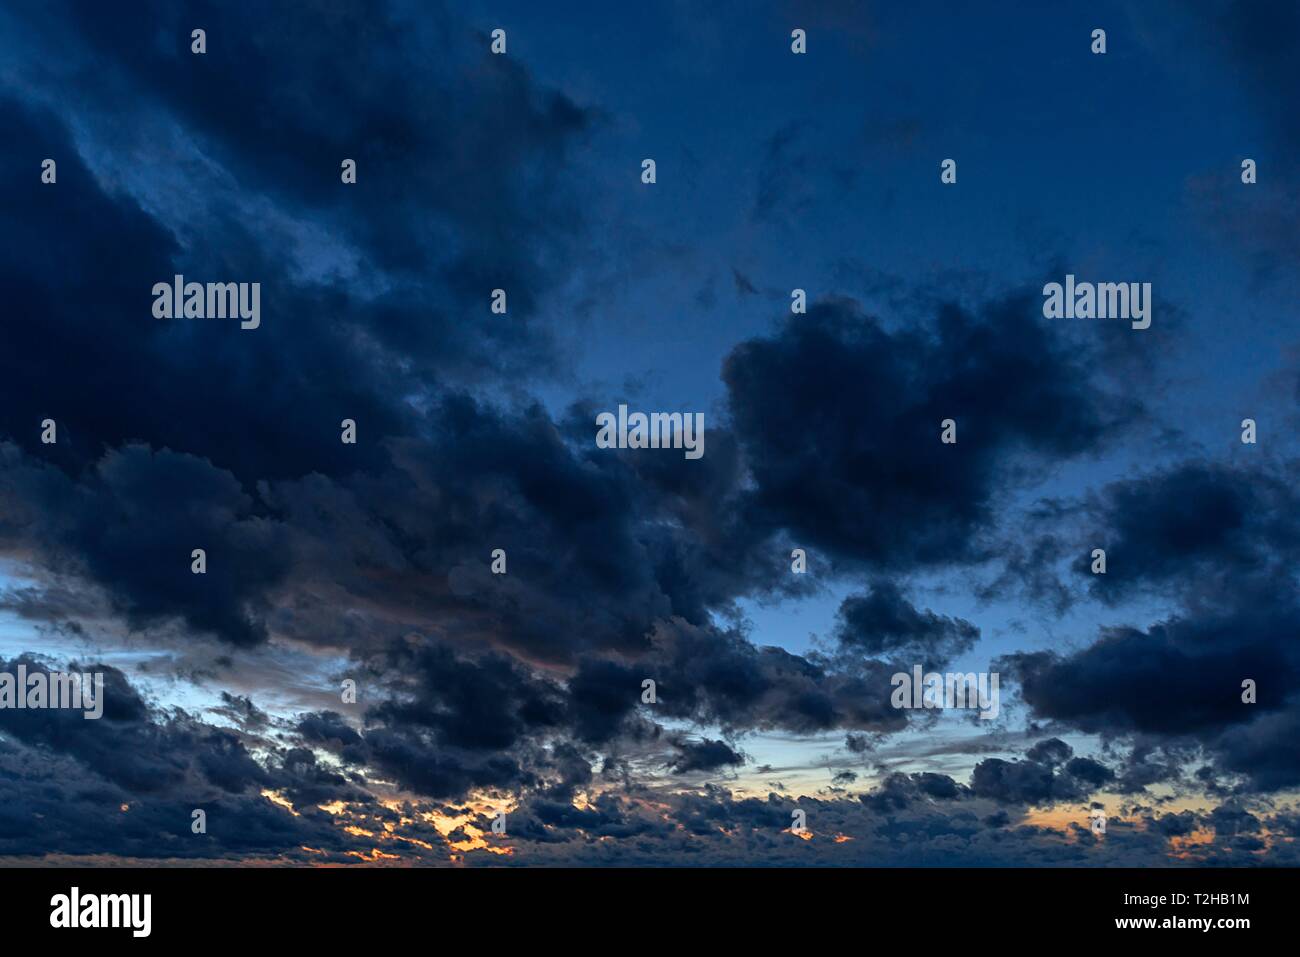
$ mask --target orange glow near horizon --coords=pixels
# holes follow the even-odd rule
[[[292,804],[278,792],[270,790],[262,790],[260,793],[263,797],[276,804],[286,809],[296,817],[301,815],[294,808]]]
[[[1189,859],[1193,857],[1196,851],[1214,844],[1216,833],[1212,828],[1199,828],[1187,835],[1170,837],[1169,842],[1172,857],[1180,859]]]
[[[369,862],[377,862],[383,860],[401,860],[400,855],[391,854],[387,854],[381,851],[377,848],[372,848],[369,855],[359,851],[349,851],[345,853],[350,856],[354,856]]]

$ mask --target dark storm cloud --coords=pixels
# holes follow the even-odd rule
[[[524,828],[515,832],[525,840],[560,841],[572,840],[577,830],[592,838],[630,838],[640,836],[664,836],[668,829],[667,825],[636,814],[625,800],[616,795],[604,795],[582,808],[575,807],[572,803],[555,801],[541,798],[528,802],[521,811],[511,814],[513,828],[516,821]]]
[[[359,733],[337,712],[325,711],[300,715],[296,730],[302,741],[331,750],[343,752],[345,759],[347,756],[346,749],[360,744],[362,739]],[[358,752],[352,760],[356,763],[363,759]]]
[[[428,798],[456,799],[473,790],[508,791],[550,785],[563,791],[590,778],[590,768],[573,748],[557,746],[552,754],[542,750],[543,737],[566,732],[574,712],[559,683],[536,676],[510,658],[495,654],[460,656],[444,645],[412,639],[399,639],[366,661],[367,678],[361,684],[361,697],[380,699],[360,713],[359,730],[336,711],[302,715],[296,729],[303,741],[330,752],[359,774],[369,768],[395,780],[403,789]]]
[[[581,809],[536,801],[523,803],[510,817],[520,821],[512,864],[566,863],[643,864],[667,858],[699,865],[735,864],[793,866],[821,863],[862,866],[999,865],[1139,866],[1188,864],[1190,855],[1174,858],[1170,837],[1187,835],[1201,823],[1192,812],[1161,816],[1145,808],[1111,818],[1105,842],[1095,839],[1089,831],[1086,801],[1071,801],[1079,819],[1062,830],[1024,824],[1024,794],[1015,794],[1007,807],[997,805],[1007,795],[983,796],[943,775],[897,775],[857,797],[813,798],[770,793],[764,797],[739,797],[717,784],[673,794],[657,793],[650,808],[634,800],[603,797],[599,805]],[[1251,814],[1224,816],[1225,831],[1249,834]],[[795,809],[805,813],[808,830],[806,842],[789,833]],[[637,835],[634,841],[599,841],[599,834]],[[1075,783],[1062,775],[1055,786],[1070,791]],[[1295,824],[1279,820],[1268,825],[1281,831]],[[1191,855],[1213,853],[1192,848]]]
[[[1119,791],[1132,792],[1161,781],[1176,780],[1196,747],[1213,762],[1209,784],[1219,777],[1226,786],[1237,780],[1252,791],[1284,790],[1300,783],[1300,764],[1292,743],[1300,725],[1300,704],[1293,692],[1300,670],[1288,639],[1296,611],[1288,606],[1251,600],[1249,609],[1174,619],[1143,630],[1125,628],[1107,629],[1096,643],[1067,657],[1043,652],[1014,655],[1003,662],[1004,670],[1020,679],[1024,699],[1034,715],[1107,736],[1135,736],[1138,741],[1161,741],[1184,749],[1182,756],[1161,761],[1134,761],[1124,768],[1117,783]],[[1255,703],[1243,702],[1243,681],[1251,678],[1261,690]]]
[[[1203,596],[1246,586],[1251,579],[1268,578],[1300,558],[1300,504],[1290,472],[1275,474],[1263,467],[1230,467],[1207,462],[1186,462],[1171,468],[1107,486],[1093,509],[1097,541],[1106,550],[1107,574],[1089,576],[1092,594],[1111,603],[1150,587],[1162,587]],[[1085,556],[1079,559],[1080,571],[1086,571],[1091,559]]]
[[[508,751],[521,737],[560,724],[564,706],[555,686],[535,678],[506,657],[491,655],[472,660],[458,658],[443,646],[400,641],[393,646],[376,667],[376,677],[399,675],[398,681],[389,681],[390,690],[409,688],[409,695],[381,702],[366,711],[367,723],[427,729],[441,744],[470,751]]]
[[[576,454],[539,408],[506,414],[454,393],[426,402],[422,416],[406,398],[428,396],[430,373],[482,362],[503,343],[462,331],[464,284],[512,286],[512,345],[537,360],[536,341],[514,322],[544,285],[533,257],[556,261],[565,222],[545,184],[591,118],[560,96],[535,89],[517,64],[487,58],[476,37],[444,19],[440,39],[451,55],[429,59],[418,44],[429,27],[375,10],[362,31],[353,14],[328,8],[256,16],[214,6],[204,19],[211,51],[200,61],[188,54],[189,21],[164,4],[113,17],[84,6],[65,56],[95,59],[109,89],[126,88],[141,125],[165,118],[184,129],[251,192],[304,219],[345,231],[367,259],[393,271],[389,293],[361,299],[340,285],[304,283],[280,250],[264,248],[233,216],[217,216],[200,237],[183,240],[124,194],[106,192],[63,125],[43,109],[6,104],[8,124],[61,162],[58,188],[46,189],[16,166],[7,177],[11,278],[20,300],[11,315],[41,315],[42,324],[17,323],[5,370],[17,401],[6,404],[0,428],[31,455],[55,459],[77,482],[11,455],[6,514],[35,518],[3,529],[14,550],[37,546],[43,559],[99,585],[136,627],[179,615],[192,627],[244,646],[264,639],[269,618],[287,635],[345,647],[441,619],[459,645],[488,640],[541,660],[570,661],[583,645],[642,652],[654,620],[677,614],[694,623],[780,566],[743,545],[743,521],[722,519],[700,533],[671,534],[663,516],[699,523],[713,494],[732,495],[742,473],[724,435],[711,445],[706,484],[668,468]],[[260,278],[269,315],[255,334],[152,320],[146,293],[157,279],[207,266]],[[448,230],[460,237],[437,286],[396,273],[437,260],[427,240]],[[359,158],[365,203],[337,184],[336,154]],[[513,575],[506,582],[486,576],[484,541],[507,547]],[[60,33],[54,9],[23,13],[36,45]],[[325,592],[358,608],[353,616],[320,615],[302,592]],[[367,84],[339,83],[339,48],[349,49]],[[40,446],[35,427],[46,414],[59,419],[60,444]],[[354,450],[338,443],[337,421],[357,418],[361,440]],[[207,577],[190,577],[187,557],[194,546],[210,552]],[[467,86],[464,71],[477,62],[484,75]],[[252,103],[262,119],[254,133],[246,120]],[[72,513],[44,528],[47,511]],[[41,597],[33,592],[23,606],[35,614]],[[739,561],[718,561],[739,542]],[[150,375],[120,379],[143,366]]]
[[[1107,573],[1087,575],[1089,559],[1081,555],[1074,572],[1087,576],[1092,594],[1115,606],[1134,597],[1156,595],[1175,599],[1179,610],[1146,627],[1116,626],[1102,629],[1093,644],[1068,654],[1038,652],[1010,655],[1005,669],[1020,680],[1023,698],[1035,715],[1108,736],[1133,736],[1143,746],[1119,777],[1116,788],[1126,793],[1179,777],[1178,767],[1191,753],[1156,761],[1139,760],[1157,741],[1166,747],[1197,748],[1211,761],[1210,778],[1225,788],[1236,782],[1250,790],[1277,791],[1300,782],[1300,761],[1285,743],[1300,724],[1300,702],[1293,690],[1300,679],[1300,656],[1289,638],[1296,615],[1292,571],[1300,546],[1291,462],[1232,467],[1194,460],[1104,487],[1086,506],[1089,536],[1107,549]],[[1268,689],[1255,703],[1243,703],[1243,683],[1247,678]]]
[[[389,441],[390,468],[338,482],[318,476],[271,486],[270,502],[293,530],[303,556],[328,570],[335,587],[347,590],[352,607],[405,616],[406,625],[435,624],[448,638],[503,643],[535,660],[568,662],[585,647],[635,654],[648,651],[647,635],[656,620],[679,616],[695,624],[707,623],[710,612],[741,594],[788,586],[788,565],[778,549],[762,549],[727,501],[734,501],[742,473],[733,447],[721,435],[691,477],[674,464],[595,449],[590,417],[554,422],[538,404],[503,409],[458,393],[448,393],[431,408],[428,437]],[[509,575],[494,576],[488,570],[493,546],[507,551]],[[310,621],[303,631],[321,633]]]
[[[710,834],[720,828],[764,829],[774,835],[792,824],[792,811],[799,806],[797,801],[770,793],[765,799],[755,798],[733,800],[729,791],[717,786],[707,786],[699,792],[682,794],[675,803],[676,807],[673,815],[688,832],[698,835]]]
[[[861,796],[825,799],[779,795],[739,798],[719,786],[675,792],[596,794],[577,805],[568,789],[590,776],[590,765],[572,750],[557,749],[551,762],[556,788],[538,788],[502,755],[489,756],[438,744],[435,732],[377,726],[351,734],[338,714],[304,715],[298,735],[343,754],[363,755],[365,764],[429,794],[478,787],[524,790],[500,842],[515,853],[509,864],[632,863],[671,859],[708,865],[730,863],[839,864],[1027,863],[1036,859],[1084,864],[1165,863],[1168,849],[1161,838],[1089,853],[1035,827],[1006,831],[1013,818],[990,802],[1019,806],[1077,798],[1081,782],[1100,777],[1097,762],[1060,772],[1034,762],[983,762],[968,786],[940,773],[896,774]],[[475,843],[463,826],[444,837],[420,818],[427,804],[380,805],[344,770],[327,765],[305,746],[269,747],[267,741],[208,725],[182,712],[165,713],[149,707],[120,672],[106,668],[109,690],[105,719],[95,722],[50,711],[6,711],[0,750],[0,854],[115,854],[148,859],[259,858],[307,862],[369,858],[374,846],[405,860],[447,863],[450,841]],[[707,740],[677,745],[683,759],[710,766],[740,758],[726,744]],[[1227,834],[1257,833],[1258,819],[1244,809],[1223,814],[1216,823]],[[788,833],[794,809],[804,810],[813,838],[805,843]],[[1188,824],[1151,817],[1153,835],[1186,833]],[[192,834],[190,811],[198,806],[208,812],[208,833]],[[296,814],[257,795],[267,789],[292,805]],[[481,834],[490,832],[490,817],[475,814],[470,820]],[[444,807],[443,814],[464,816],[468,808]],[[347,806],[344,812],[325,812],[324,804]]]
[[[655,636],[655,653],[639,664],[648,677],[656,678],[659,700],[655,714],[731,729],[779,729],[803,733],[845,729],[868,731],[898,731],[907,725],[906,713],[889,705],[891,669],[877,662],[864,662],[857,670],[843,671],[826,662],[796,655],[777,647],[756,647],[739,633],[674,624],[660,626]]]
[[[1026,752],[1026,758],[1031,761],[1051,766],[1061,765],[1073,756],[1073,748],[1058,738],[1050,738],[1038,742]]]
[[[873,656],[912,656],[927,666],[937,666],[969,650],[979,638],[979,629],[970,622],[919,610],[906,599],[897,585],[887,581],[876,581],[868,593],[849,596],[841,603],[835,635],[842,648]]]
[[[461,657],[436,644],[403,639],[370,663],[371,676],[391,697],[365,710],[363,730],[356,732],[335,712],[304,716],[297,729],[304,738],[332,751],[358,769],[371,766],[396,776],[402,785],[422,795],[447,799],[472,788],[552,787],[564,794],[590,779],[591,769],[581,750],[570,747],[544,753],[542,743],[568,737],[582,747],[607,746],[621,739],[655,741],[661,734],[649,717],[810,730],[844,722],[891,723],[899,719],[854,697],[860,683],[824,673],[802,659],[774,649],[756,649],[737,637],[696,634],[685,640],[700,642],[685,648],[680,634],[665,642],[664,657],[651,657],[634,666],[601,659],[586,660],[566,682],[542,679],[500,655]],[[706,738],[695,742],[677,736],[665,740],[666,762],[677,775],[743,764],[744,755],[722,741]],[[723,682],[723,672],[711,674],[703,690],[679,677],[675,669],[706,667],[734,670],[747,660],[752,672],[739,684]],[[643,675],[659,675],[658,703],[641,705]],[[730,647],[731,656],[704,661],[708,646]],[[887,697],[887,683],[880,681],[882,700]],[[690,695],[676,694],[678,688],[690,688]]]
[[[600,744],[618,736],[626,718],[631,715],[640,700],[644,679],[639,673],[642,669],[610,660],[592,659],[582,663],[568,683],[569,706],[575,735],[589,744]]]
[[[1025,522],[1024,534],[1005,536],[998,556],[1002,566],[1000,573],[989,581],[976,584],[975,593],[982,601],[996,600],[1010,594],[1022,596],[1033,605],[1051,610],[1056,615],[1063,615],[1082,597],[1081,590],[1068,576],[1062,566],[1068,564],[1070,559],[1078,559],[1078,545],[1074,538],[1061,536],[1057,531],[1061,523],[1059,515],[1048,518],[1032,514]]]
[[[1218,833],[1230,835],[1246,832],[1257,832],[1260,828],[1261,822],[1254,814],[1234,803],[1227,803],[1214,808],[1209,815],[1209,822]]]
[[[1197,815],[1190,811],[1177,812],[1152,818],[1152,825],[1162,833],[1170,837],[1183,837],[1192,833],[1200,824]]]
[[[858,754],[863,754],[868,752],[873,748],[873,743],[869,736],[862,734],[849,733],[845,739],[845,746],[851,753]]]
[[[203,788],[140,795],[101,777],[74,760],[47,751],[36,752],[0,740],[0,855],[19,855],[28,860],[46,855],[117,855],[151,860],[298,856],[303,844],[328,853],[328,859],[359,843],[332,825],[324,813],[295,816],[260,797],[213,792]],[[194,834],[192,810],[203,809],[207,815],[207,834]]]
[[[393,441],[385,470],[335,480],[319,474],[242,489],[235,476],[189,455],[132,446],[108,454],[78,483],[7,448],[0,533],[15,550],[32,545],[109,589],[118,605],[147,619],[182,610],[193,625],[244,645],[262,637],[267,601],[302,589],[331,590],[379,626],[379,636],[438,621],[452,639],[498,642],[540,659],[567,661],[585,644],[633,653],[648,650],[647,635],[655,620],[675,615],[703,624],[711,609],[754,587],[765,588],[785,566],[779,552],[752,550],[753,558],[722,564],[720,554],[745,545],[743,523],[724,520],[695,530],[694,517],[704,515],[708,488],[676,491],[682,480],[669,471],[652,471],[644,481],[621,460],[575,449],[536,405],[512,414],[453,394],[436,406],[428,439]],[[292,602],[277,611],[279,628],[313,642],[350,644],[356,618],[316,617],[318,604]],[[491,544],[508,550],[511,576],[487,573]],[[189,553],[196,546],[209,552],[208,576],[190,576]],[[722,495],[739,472],[723,465],[715,483]],[[31,614],[47,604],[36,593],[16,596]],[[655,514],[678,522],[646,522]]]
[[[567,242],[578,226],[555,181],[569,146],[590,125],[590,116],[558,94],[539,89],[514,59],[490,57],[482,38],[438,10],[338,7],[239,9],[214,3],[193,11],[149,2],[111,13],[96,4],[55,4],[13,12],[24,43],[15,42],[15,67],[43,92],[28,104],[0,100],[0,124],[32,151],[7,151],[0,161],[0,219],[5,245],[0,280],[10,294],[1,371],[13,394],[0,413],[0,432],[33,451],[42,417],[60,422],[60,444],[38,450],[65,464],[96,458],[106,446],[133,440],[203,455],[249,484],[263,478],[339,472],[376,463],[377,439],[419,431],[410,401],[451,377],[508,371],[513,378],[548,367],[547,335],[527,321],[537,297],[563,274]],[[178,272],[194,280],[256,280],[262,285],[263,326],[243,334],[228,324],[152,318],[150,289]],[[367,283],[304,277],[295,236],[276,242],[265,208],[352,245],[372,279]],[[125,191],[133,172],[164,183],[189,177],[188,188],[141,203]],[[465,322],[468,312],[488,319],[488,293],[497,286],[510,291],[510,322]],[[201,164],[156,148],[170,123],[203,155]],[[46,155],[60,163],[57,187],[42,185],[30,166]],[[353,449],[338,443],[338,422],[355,418],[364,440]],[[202,20],[211,44],[203,57],[189,53],[189,31]],[[339,183],[339,161],[355,157],[363,170],[355,188]],[[428,57],[423,46],[436,32],[440,55]],[[92,105],[118,116],[107,130]],[[97,168],[120,161],[124,152],[133,171]],[[92,70],[101,80],[88,89],[83,78]],[[75,142],[66,129],[76,123],[84,132]]]
[[[1122,420],[1112,400],[1091,381],[1083,361],[1035,315],[1035,300],[1008,299],[975,315],[954,305],[942,306],[931,327],[889,330],[848,299],[818,303],[804,316],[791,316],[774,336],[741,343],[728,357],[723,368],[735,430],[756,482],[751,504],[753,521],[785,528],[802,543],[825,550],[844,562],[896,569],[947,564],[980,557],[979,534],[992,519],[995,494],[1016,475],[1011,462],[1039,457],[1058,460],[1096,448]],[[949,417],[957,421],[957,444],[940,443],[941,422]]]
[[[0,854],[118,854],[149,857],[195,857],[294,852],[303,844],[337,851],[349,846],[349,839],[309,805],[296,817],[257,796],[262,789],[281,791],[291,802],[348,801],[370,805],[371,795],[337,773],[318,766],[312,752],[296,749],[256,757],[249,745],[260,743],[241,732],[209,724],[178,709],[166,712],[150,707],[121,671],[103,664],[78,662],[69,669],[104,673],[103,717],[89,721],[76,709],[0,709],[0,791],[9,827],[0,826]],[[14,673],[20,663],[31,673],[48,671],[45,663],[30,657],[0,663],[0,671]],[[209,823],[207,835],[193,833],[191,811],[205,809]]]
[[[1049,652],[1022,653],[1005,658],[1004,668],[1019,679],[1024,699],[1039,717],[1065,721],[1084,730],[1106,733],[1143,732],[1175,735],[1200,734],[1252,719],[1258,711],[1273,710],[1282,704],[1276,696],[1254,705],[1242,705],[1242,679],[1266,674],[1287,688],[1300,676],[1294,659],[1285,653],[1283,641],[1293,614],[1281,609],[1260,608],[1252,612],[1195,619],[1173,619],[1144,629],[1107,628],[1097,642],[1067,657]]]
[[[521,239],[560,235],[557,225],[575,212],[558,204],[555,172],[576,137],[593,123],[593,115],[558,92],[538,89],[516,58],[490,56],[487,38],[437,4],[372,4],[361,7],[322,2],[250,9],[203,1],[183,9],[159,0],[112,12],[95,3],[54,4],[24,12],[37,36],[61,21],[75,30],[72,52],[86,57],[154,109],[171,115],[249,188],[273,195],[282,204],[310,212],[349,234],[382,266],[406,271],[436,265],[449,283],[482,302],[492,285],[513,286],[524,314],[548,281],[535,258],[540,249]],[[339,166],[344,157],[357,159],[359,172],[355,190],[339,189]],[[209,51],[196,61],[189,50],[193,24],[204,23]],[[445,236],[456,236],[455,252],[447,257]],[[409,336],[417,327],[409,321],[400,325]]]
[[[364,736],[366,764],[384,776],[391,776],[402,788],[430,797],[449,797],[463,795],[473,790],[506,792],[534,785],[537,777],[517,756],[506,753],[477,754],[448,747],[440,743],[436,736],[419,728],[381,727],[368,730]]]
[[[663,520],[637,529],[660,587],[672,598],[673,613],[697,625],[709,621],[708,611],[724,606],[737,597],[797,597],[810,595],[817,589],[810,576],[790,575],[792,546],[763,525],[753,522],[748,509],[748,465],[733,432],[721,424],[708,427],[708,453],[694,462],[678,456],[647,456],[624,452],[616,459],[629,492],[635,495],[636,513],[660,515]],[[589,403],[574,408],[564,423],[565,433],[575,442],[589,442],[595,408]],[[609,470],[612,452],[591,459]]]
[[[1297,753],[1296,743],[1300,730],[1300,704],[1293,696],[1284,712],[1262,714],[1252,722],[1228,729],[1211,744],[1216,757],[1216,769],[1222,773],[1242,779],[1251,791],[1268,792],[1289,790],[1300,786],[1300,757]],[[1270,675],[1259,680],[1269,696],[1288,693],[1290,689],[1278,684],[1275,676]]]
[[[363,384],[382,373],[357,356],[355,331],[328,317],[347,308],[340,296],[303,289],[287,279],[273,281],[283,268],[252,254],[243,277],[263,283],[263,307],[278,318],[249,333],[218,321],[153,319],[151,287],[190,267],[196,252],[182,254],[166,225],[146,215],[130,197],[104,192],[58,120],[0,99],[3,122],[59,158],[59,184],[45,187],[20,165],[25,157],[8,151],[0,159],[0,211],[5,247],[0,272],[13,304],[3,320],[8,345],[0,364],[11,397],[0,410],[0,434],[68,469],[83,467],[109,447],[132,441],[196,452],[250,482],[270,475],[341,468],[337,422],[349,415],[378,432],[395,429],[410,416]],[[45,417],[58,422],[58,444],[41,446],[39,425]],[[212,261],[203,279],[233,280],[232,263]],[[232,227],[228,245],[239,250],[249,246],[241,227]],[[302,408],[319,409],[320,421],[303,420]]]
[[[133,12],[151,23],[84,12],[77,50],[102,60],[115,82],[139,95],[137,109],[176,122],[249,188],[294,215],[343,230],[365,258],[387,270],[399,297],[358,299],[341,287],[292,279],[294,264],[260,245],[231,217],[217,218],[205,245],[191,246],[122,196],[104,193],[60,125],[39,112],[21,120],[62,155],[60,225],[89,207],[109,229],[76,233],[87,290],[97,288],[96,264],[125,245],[142,251],[107,289],[123,321],[135,294],[176,269],[218,263],[256,271],[282,307],[255,336],[216,341],[210,328],[159,325],[141,317],[139,337],[115,336],[107,370],[139,368],[144,347],[156,373],[129,390],[103,378],[81,332],[85,316],[38,260],[27,263],[32,310],[50,315],[63,341],[61,377],[110,387],[93,403],[72,394],[60,462],[78,481],[14,458],[14,512],[40,512],[54,501],[86,499],[85,515],[116,515],[105,531],[89,521],[13,530],[15,548],[37,543],[48,557],[101,586],[135,625],[175,616],[238,645],[262,641],[271,622],[285,636],[354,651],[391,699],[371,710],[363,731],[307,721],[302,732],[421,791],[449,798],[471,787],[510,787],[540,780],[530,769],[539,735],[555,731],[589,744],[656,733],[636,712],[643,678],[661,682],[661,715],[737,728],[899,730],[906,720],[888,706],[887,674],[871,665],[853,674],[713,628],[709,615],[742,595],[790,591],[781,529],[802,533],[801,502],[773,484],[754,405],[756,341],[740,347],[727,364],[740,441],[718,428],[704,465],[593,454],[589,421],[556,423],[536,405],[504,410],[455,392],[431,392],[419,377],[467,357],[466,337],[436,319],[460,307],[463,283],[489,288],[489,275],[521,276],[520,313],[529,313],[534,249],[555,253],[564,240],[528,217],[564,218],[523,201],[552,172],[591,118],[565,100],[533,89],[518,67],[485,61],[487,89],[475,88],[455,138],[475,159],[462,167],[405,91],[412,75],[434,69],[420,103],[458,95],[456,69],[483,53],[454,28],[450,65],[420,65],[404,40],[377,62],[372,44],[349,44],[370,85],[330,85],[341,65],[324,54],[357,32],[349,14],[304,13],[290,57],[271,62],[286,24],[279,13],[246,24],[238,11],[210,10],[208,58],[195,70],[185,49],[189,26],[163,7]],[[1051,385],[1041,420],[993,426],[1009,409],[1002,398],[985,410],[1000,447],[1045,445],[1048,430],[1076,431],[1088,445],[1105,427],[1088,402],[1080,419],[1063,420],[1051,396],[1070,386],[1073,366],[1060,359],[1042,378],[978,322],[952,310],[925,334],[890,336],[859,316],[831,311],[832,349],[846,352],[845,376],[922,382],[923,406],[977,393],[990,381],[1029,379],[1026,389]],[[357,208],[322,157],[350,155],[365,133],[358,188],[387,191],[405,178],[420,199],[370,193]],[[987,505],[991,453],[981,453],[952,521],[966,536]],[[574,669],[565,682],[538,681],[504,659],[458,652],[486,646]],[[29,454],[44,454],[27,422],[46,411],[39,397],[15,412],[10,431]],[[186,560],[195,538],[211,543],[202,599],[195,599]],[[915,612],[945,646],[964,648],[972,627]],[[423,658],[393,657],[394,640],[411,631],[434,631]],[[24,188],[17,222],[50,216],[49,195]],[[442,261],[426,241],[444,227],[463,237],[457,255]],[[354,456],[337,442],[336,421],[355,416],[363,437]],[[790,329],[796,369],[814,369],[823,357]],[[489,575],[485,542],[508,550],[511,575]],[[970,367],[990,359],[990,378],[956,368],[946,379],[933,370],[957,355]],[[428,262],[445,266],[442,282],[424,286],[405,273]],[[312,83],[336,91],[318,102],[331,122],[300,106]],[[266,136],[251,136],[244,111],[251,102],[268,118]],[[846,482],[856,465],[820,436]],[[894,477],[904,484],[931,463],[923,453]],[[362,35],[401,33],[381,16]],[[251,78],[279,75],[291,81],[250,87]],[[882,507],[897,505],[898,487],[879,494]],[[433,301],[434,323],[410,319]],[[409,667],[416,684],[384,679]],[[744,491],[751,468],[760,485],[757,497]],[[322,610],[332,603],[354,609],[344,618]],[[333,410],[304,424],[300,409]],[[15,374],[31,376],[32,363],[15,361]],[[411,167],[410,155],[441,157]]]
[[[194,630],[211,633],[240,646],[264,640],[265,593],[285,574],[289,558],[278,523],[262,515],[255,499],[244,493],[235,477],[194,456],[130,445],[108,452],[77,483],[55,468],[23,458],[12,445],[0,444],[0,542],[19,548],[36,548],[42,562],[100,584],[131,623],[142,626],[179,616]],[[206,551],[206,574],[192,573],[192,550]]]
[[[270,717],[263,711],[247,696],[235,695],[223,691],[220,696],[224,704],[223,708],[213,709],[213,713],[235,722],[242,730],[255,733],[267,730],[271,723]]]
[[[978,763],[972,772],[970,788],[975,795],[1002,803],[1043,806],[1063,802],[1079,802],[1114,776],[1104,765],[1090,759],[1076,758],[1059,768],[1030,759],[1010,762],[990,757]]]
[[[1186,768],[1198,758],[1196,746],[1187,743],[1152,736],[1141,738],[1126,757],[1117,771],[1117,779],[1112,789],[1119,794],[1141,794],[1154,784],[1165,784],[1177,787],[1183,783]],[[1200,768],[1196,774],[1203,787],[1213,791],[1213,772],[1208,768]]]
[[[104,673],[104,714],[99,720],[87,720],[80,710],[55,708],[33,709],[0,708],[0,731],[29,746],[41,746],[80,760],[119,787],[139,793],[166,792],[193,778],[230,793],[270,783],[262,767],[250,757],[237,734],[199,724],[182,715],[158,723],[145,703],[120,671],[103,665],[83,665],[72,670]],[[0,663],[0,671],[15,672],[19,663],[25,663],[29,673],[46,668],[31,658]]]
[[[731,748],[727,743],[719,740],[705,739],[696,742],[682,741],[674,743],[679,753],[672,765],[672,773],[677,774],[713,771],[743,764],[745,760],[744,756]]]
[[[1042,740],[1028,750],[1023,760],[1008,761],[992,757],[979,762],[973,769],[969,785],[962,785],[945,775],[928,773],[890,775],[876,792],[862,797],[863,802],[881,809],[903,809],[922,796],[937,800],[953,800],[965,795],[991,800],[1000,804],[1049,806],[1054,804],[1079,802],[1114,780],[1115,774],[1109,767],[1091,758],[1071,757],[1074,750],[1058,738]]]
[[[745,756],[720,740],[685,741],[681,736],[665,737],[657,722],[671,719],[740,730],[769,729],[809,733],[842,727],[894,731],[906,726],[905,714],[889,706],[889,669],[873,664],[848,673],[773,647],[755,647],[738,633],[695,628],[680,621],[656,628],[652,651],[633,661],[588,657],[567,678],[542,676],[499,654],[458,654],[439,642],[408,636],[367,658],[365,694],[382,700],[365,709],[360,730],[332,711],[303,716],[296,729],[303,739],[331,751],[357,770],[372,766],[397,777],[402,786],[427,797],[454,798],[473,788],[535,788],[568,791],[590,779],[594,747],[614,754],[628,745],[658,749],[676,774],[742,764]],[[656,702],[643,703],[646,678],[656,682]]]
[[[881,814],[887,814],[908,809],[919,803],[924,804],[936,801],[954,801],[971,794],[970,789],[946,775],[929,772],[911,774],[893,773],[884,778],[876,789],[858,796],[862,804]]]
[[[1077,782],[1092,788],[1100,788],[1113,780],[1115,776],[1112,770],[1099,762],[1089,758],[1077,757],[1066,763],[1064,771]]]

